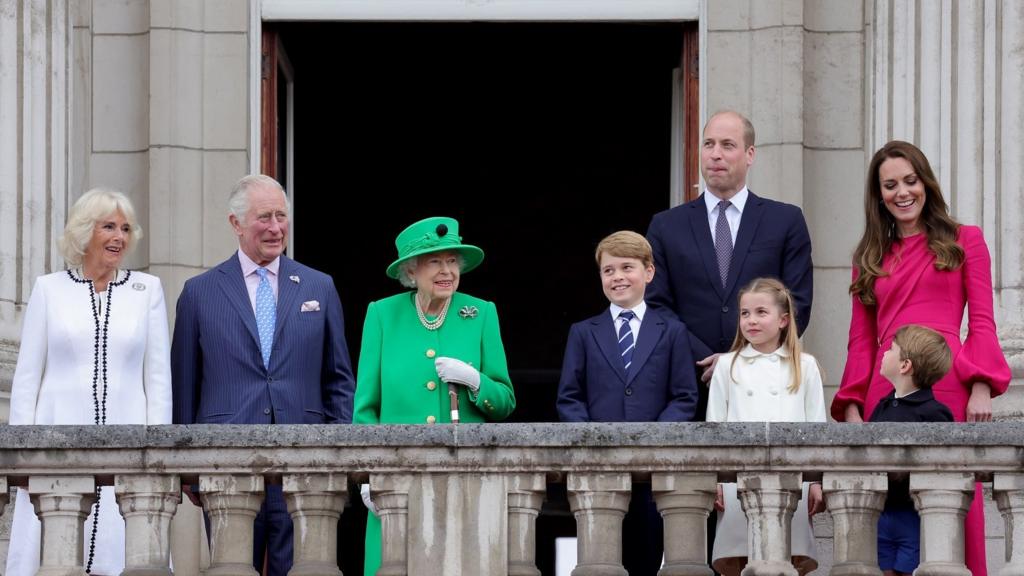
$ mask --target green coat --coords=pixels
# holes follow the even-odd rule
[[[479,370],[481,377],[479,393],[471,394],[467,387],[458,385],[460,422],[475,423],[505,419],[515,407],[515,398],[509,375],[495,307],[493,303],[457,292],[453,295],[446,319],[440,329],[430,332],[420,323],[414,304],[415,292],[406,292],[369,304],[366,316],[357,373],[353,424],[417,424],[450,422],[450,404],[447,386],[438,376],[434,363],[436,357],[447,356],[467,362]],[[374,576],[380,562],[380,521],[372,512],[367,522],[365,576]]]

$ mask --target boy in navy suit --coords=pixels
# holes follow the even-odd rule
[[[880,373],[894,385],[894,390],[880,401],[870,417],[870,422],[954,422],[951,410],[934,397],[931,387],[945,376],[951,365],[951,352],[945,338],[934,330],[918,325],[905,325],[896,332],[890,348],[882,356]],[[920,552],[920,520],[910,496],[908,476],[903,475],[890,480],[885,507],[878,522],[877,549],[879,565],[886,576],[909,575],[918,567]]]
[[[560,419],[565,422],[681,422],[693,420],[697,402],[696,378],[687,329],[682,322],[646,305],[644,298],[646,287],[655,275],[651,245],[641,234],[622,230],[606,237],[598,245],[595,255],[604,292],[611,306],[594,317],[574,324],[571,328],[564,357],[557,404]],[[662,561],[662,524],[648,484],[634,485],[629,511],[624,521],[623,564],[631,576],[656,574]]]

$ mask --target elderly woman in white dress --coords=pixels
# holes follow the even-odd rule
[[[68,269],[37,278],[24,317],[21,347],[12,385],[10,423],[14,425],[51,424],[166,424],[171,422],[171,398],[168,327],[162,287],[158,277],[121,268],[124,257],[140,239],[142,232],[129,199],[119,192],[93,188],[72,206],[59,246]],[[118,510],[112,487],[104,487],[85,525],[84,565],[90,574],[117,575],[124,569],[124,522]],[[20,488],[16,501],[6,576],[33,576],[40,565],[40,526],[26,491]],[[100,520],[94,530],[93,523],[97,514]]]

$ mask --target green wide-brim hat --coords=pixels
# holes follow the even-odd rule
[[[399,258],[388,267],[386,273],[389,278],[398,279],[400,265],[407,260],[425,254],[443,251],[455,251],[461,254],[463,258],[462,274],[478,267],[484,257],[483,251],[478,247],[462,243],[457,220],[447,217],[430,217],[411,224],[398,235],[395,242]]]

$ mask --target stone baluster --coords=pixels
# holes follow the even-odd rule
[[[0,476],[0,515],[2,515],[9,500],[9,490],[7,482],[6,477]]]
[[[85,568],[82,564],[84,539],[84,523],[91,510],[95,497],[95,484],[93,476],[31,476],[28,489],[31,500],[42,525],[41,536],[41,564],[36,576],[85,576]]]
[[[410,474],[372,474],[370,480],[371,496],[381,522],[381,564],[376,576],[408,576],[408,559],[408,513],[409,493],[414,477]]]
[[[125,568],[121,576],[173,576],[170,567],[170,524],[181,498],[180,478],[176,475],[115,475],[115,490],[121,513],[125,521]]]
[[[209,517],[210,531],[210,568],[205,572],[206,576],[258,576],[252,565],[253,555],[253,538],[254,520],[262,505],[264,498],[264,478],[260,476],[219,474],[215,475],[200,475],[199,483],[203,505]]]
[[[742,572],[743,576],[798,576],[791,562],[791,529],[792,517],[801,496],[801,473],[758,472],[737,474],[737,490],[741,505],[748,519],[748,532],[749,562]]]
[[[1024,576],[1024,474],[996,473],[993,479],[993,487],[996,502],[1004,520],[1005,530],[1005,566],[999,571],[999,576]]]
[[[294,527],[294,562],[288,576],[343,576],[338,567],[337,548],[337,534],[338,522],[348,498],[347,476],[343,474],[323,473],[319,474],[287,474],[283,476],[282,487]]]
[[[829,576],[881,576],[877,556],[877,524],[886,499],[888,481],[886,473],[824,473],[822,482],[827,506],[832,516],[834,527],[834,562]]]
[[[516,474],[508,477],[508,576],[541,576],[536,566],[536,522],[546,491],[546,480],[544,474]]]
[[[910,489],[921,520],[920,566],[914,572],[914,576],[971,576],[965,565],[965,547],[964,520],[975,491],[975,481],[972,473],[912,473],[910,479]]]
[[[571,576],[628,576],[622,565],[622,522],[628,507],[631,495],[631,476],[627,473],[570,473],[566,479],[570,505],[577,522],[578,563]]]
[[[710,576],[714,574],[707,564],[707,532],[706,525],[709,514],[713,507],[717,489],[717,475],[712,473],[653,473],[652,478],[652,489],[658,509],[664,520],[664,546],[665,562],[657,576]]]

